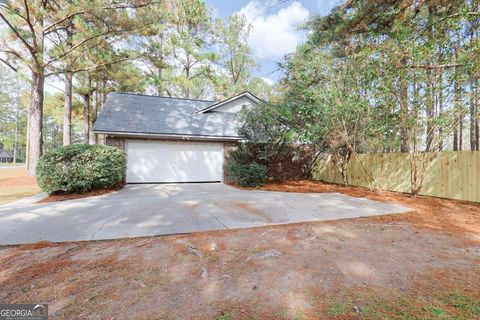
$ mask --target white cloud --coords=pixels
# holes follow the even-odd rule
[[[267,77],[262,77],[262,81],[263,79],[268,85],[272,86],[274,83],[275,82],[271,79]]]
[[[298,25],[305,21],[309,16],[309,12],[300,2],[296,1],[272,14],[267,14],[268,4],[263,4],[257,1],[251,1],[237,13],[244,15],[253,28],[249,43],[258,58],[279,58],[295,50],[297,45],[304,39],[304,33],[296,29]]]

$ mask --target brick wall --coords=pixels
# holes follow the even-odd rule
[[[105,144],[111,146],[115,147],[121,150],[125,151],[125,138],[121,137],[117,137],[107,136],[105,138]]]

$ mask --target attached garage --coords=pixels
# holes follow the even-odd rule
[[[223,161],[224,155],[223,144],[219,143],[211,143],[189,142],[142,140],[127,140],[125,149],[127,153],[127,172],[126,177],[127,183],[154,183],[177,182],[221,182],[223,175]]]
[[[223,182],[224,149],[234,148],[244,137],[240,135],[238,129],[240,125],[236,113],[261,101],[250,93],[246,92],[220,102],[212,101],[142,95],[144,94],[109,93],[92,129],[98,136],[99,142],[124,150],[127,155],[126,183],[173,183],[196,182]]]

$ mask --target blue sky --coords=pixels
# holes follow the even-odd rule
[[[230,15],[238,13],[245,15],[248,22],[253,26],[253,31],[250,37],[249,42],[254,54],[260,63],[260,67],[257,71],[257,76],[275,81],[282,75],[277,71],[277,62],[282,61],[284,55],[294,51],[297,45],[305,40],[305,32],[299,31],[296,27],[313,15],[323,15],[327,14],[333,6],[340,2],[336,0],[302,0],[298,1],[288,0],[269,0],[265,1],[255,0],[206,0],[214,17],[220,17],[224,18]]]

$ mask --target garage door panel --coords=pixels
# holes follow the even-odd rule
[[[223,151],[223,145],[210,143],[158,142],[146,141],[142,142],[136,141],[128,141],[127,146],[128,163],[127,166],[127,182],[133,183],[152,182],[189,182],[218,181],[222,181]]]

